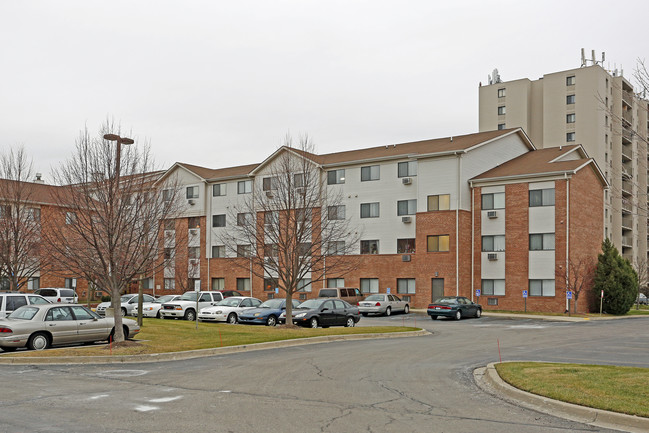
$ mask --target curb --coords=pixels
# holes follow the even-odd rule
[[[499,376],[495,368],[495,363],[491,363],[484,367],[474,369],[474,380],[480,388],[487,392],[529,409],[593,426],[636,433],[649,432],[649,418],[635,416],[577,405],[556,400],[523,391],[508,384]]]
[[[28,365],[32,364],[45,365],[76,364],[117,364],[151,362],[184,360],[202,357],[271,349],[342,341],[415,337],[433,334],[423,329],[418,331],[390,333],[343,335],[335,335],[293,339],[226,347],[193,350],[191,351],[138,355],[102,356],[73,356],[51,357],[0,357],[0,365],[5,364]]]

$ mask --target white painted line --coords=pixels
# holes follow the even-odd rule
[[[107,397],[109,396],[108,394],[105,394],[101,395],[92,396],[88,399],[92,400],[95,400]]]
[[[182,396],[177,396],[173,397],[168,397],[153,399],[149,400],[149,402],[154,403],[164,403],[174,401],[183,398]]]
[[[135,407],[135,410],[141,412],[146,412],[160,409],[158,407],[142,405],[140,406]]]

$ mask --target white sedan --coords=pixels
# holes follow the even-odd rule
[[[252,297],[233,296],[224,299],[218,302],[216,305],[201,309],[198,315],[198,319],[201,321],[221,321],[233,324],[238,323],[238,314],[245,310],[258,307],[262,303],[259,299]]]
[[[362,315],[366,316],[371,313],[376,314],[382,314],[388,316],[393,312],[401,311],[408,315],[410,307],[409,306],[408,302],[401,300],[398,296],[390,294],[373,294],[368,296],[363,300],[358,303],[359,310]]]
[[[160,318],[160,310],[163,303],[173,301],[179,298],[182,295],[164,295],[154,301],[150,302],[143,303],[142,316],[147,317]],[[138,308],[139,307],[135,306],[132,311],[133,316],[138,316]]]

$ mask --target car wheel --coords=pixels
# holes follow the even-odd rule
[[[353,327],[355,326],[355,322],[354,318],[350,316],[349,318],[348,316],[345,325],[345,327]]]
[[[124,339],[127,340],[129,339],[129,328],[125,325],[124,324],[123,329]]]
[[[384,316],[390,316],[391,314],[391,307],[387,307],[384,314],[386,315]]]
[[[127,314],[127,313],[126,309],[122,307],[121,310],[122,315],[124,318]]]
[[[277,318],[273,315],[272,315],[268,317],[266,323],[267,326],[276,326],[277,322]]]
[[[318,320],[316,317],[314,317],[310,319],[309,324],[311,328],[318,328],[319,325]]]
[[[368,313],[362,313],[363,318],[364,317],[367,317],[368,315]]]
[[[438,316],[432,315],[431,318],[433,320],[437,320]]]
[[[190,321],[194,321],[196,318],[196,314],[193,309],[188,309],[185,313],[184,318],[185,320]]]
[[[155,318],[160,319],[161,315],[159,310],[156,314]]]
[[[28,344],[28,348],[32,350],[43,350],[48,348],[50,344],[49,337],[44,333],[36,333],[29,337]]]
[[[455,320],[460,320],[462,318],[462,314],[461,310],[458,310],[455,315],[455,317],[454,315]]]
[[[17,348],[15,347],[0,347],[0,349],[1,349],[5,352],[12,352],[16,351]]]
[[[237,324],[238,322],[237,315],[234,313],[230,313],[227,319],[228,323],[233,324]]]
[[[480,318],[482,313],[481,310],[482,309],[477,309],[476,312],[475,316],[476,318]]]
[[[409,305],[406,305],[404,309],[404,314],[409,314],[410,310]]]

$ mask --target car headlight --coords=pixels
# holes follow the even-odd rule
[[[215,314],[222,314],[222,310],[218,310],[213,313]]]
[[[300,313],[296,315],[295,314],[295,318],[301,318],[307,315],[305,314],[307,313]]]
[[[260,316],[260,313],[255,313],[254,316],[256,317]]]

